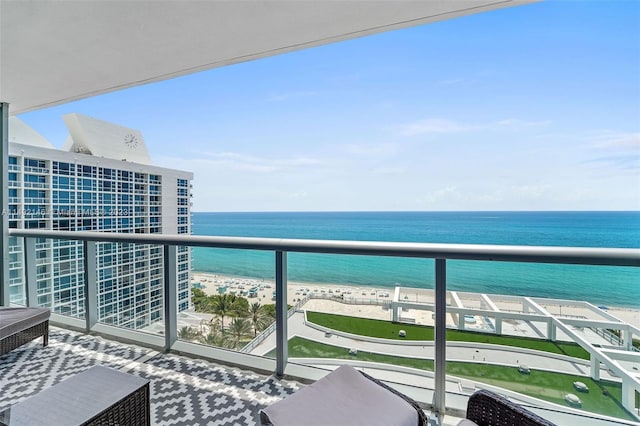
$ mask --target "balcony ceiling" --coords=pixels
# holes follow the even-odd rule
[[[12,115],[134,86],[167,79],[208,69],[390,30],[413,26],[531,2],[527,0],[339,1],[115,1],[24,1],[0,0],[0,101],[9,103]]]

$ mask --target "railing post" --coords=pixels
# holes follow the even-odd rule
[[[8,126],[9,105],[0,101],[0,201],[2,214],[0,216],[1,225],[0,236],[0,306],[8,306],[10,302],[8,252],[9,238],[8,234],[9,228],[8,215],[9,217],[8,204]]]
[[[446,375],[446,259],[435,259],[435,351],[435,363],[434,367],[435,373],[433,411],[441,417],[445,414]]]
[[[88,333],[97,322],[98,315],[97,286],[97,243],[94,241],[83,241],[83,246],[84,282],[85,312],[85,328]]]
[[[37,276],[36,253],[36,239],[34,238],[25,237],[23,240],[24,267],[25,279],[26,305],[30,307],[33,306],[37,306],[37,281],[36,274]]]
[[[173,245],[163,245],[164,276],[164,314],[165,336],[165,350],[168,351],[177,340],[177,262],[177,246]]]
[[[287,304],[287,253],[282,251],[275,251],[275,274],[276,296],[276,376],[283,377],[288,357],[287,320],[288,307]]]

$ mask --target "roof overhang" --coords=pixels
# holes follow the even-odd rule
[[[11,114],[21,113],[134,86],[158,81],[222,66],[395,29],[403,28],[526,3],[534,0],[518,0],[342,1],[278,1],[272,0],[250,1],[143,1],[104,1],[0,0],[0,101],[10,104]]]

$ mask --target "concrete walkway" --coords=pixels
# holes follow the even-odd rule
[[[533,351],[527,351],[520,348],[511,349],[507,346],[503,346],[498,349],[488,349],[471,343],[460,346],[447,346],[447,361],[461,361],[494,364],[516,367],[522,364],[526,365],[530,368],[579,375],[590,375],[589,361],[575,362],[554,358],[552,354],[546,355]],[[290,337],[297,336],[336,346],[343,347],[347,350],[353,348],[362,351],[415,358],[434,359],[434,345],[417,345],[393,344],[346,337],[334,334],[327,337],[324,332],[304,324],[304,312],[297,312],[288,319],[288,333]],[[275,333],[269,336],[259,345],[250,352],[262,356],[275,348]],[[606,370],[601,370],[600,375],[602,379],[614,379]],[[462,342],[454,342],[458,345]]]
[[[582,360],[574,362],[553,357],[554,354],[548,354],[505,346],[495,349],[481,348],[471,342],[462,346],[447,346],[447,360],[494,364],[515,367],[522,363],[533,369],[580,375],[590,375],[590,361]],[[434,359],[434,346],[383,343],[326,333],[304,323],[304,312],[296,312],[288,320],[288,333],[290,337],[297,336],[336,346],[344,347],[346,352],[350,347],[363,351],[409,357]],[[432,400],[435,383],[432,373],[416,374],[415,370],[398,367],[393,367],[383,370],[369,364],[358,361],[357,357],[336,361],[325,359],[299,359],[299,364],[312,365],[329,370],[335,369],[342,364],[352,364],[364,371],[375,370],[374,374],[377,378],[393,383],[396,389],[417,400],[427,402]],[[529,409],[557,424],[573,424],[577,421],[583,426],[600,426],[613,424],[628,425],[635,423],[611,418],[604,419],[588,415],[584,412],[555,404],[504,389],[483,384],[479,387],[490,389],[507,396],[514,402],[525,405]],[[453,377],[448,377],[445,385],[448,408],[463,414],[469,396],[475,390],[477,385],[465,379],[459,380]],[[275,333],[272,333],[250,353],[262,356],[275,348]],[[442,425],[457,424],[458,419],[446,416]],[[602,379],[614,379],[606,370],[601,369],[600,374]]]

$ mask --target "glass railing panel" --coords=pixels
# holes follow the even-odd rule
[[[164,270],[163,245],[158,245],[125,243],[97,242],[96,247],[96,297],[97,323],[143,333],[161,336],[165,335],[164,309],[165,305]],[[176,298],[177,294],[170,296]]]
[[[9,263],[8,267],[9,277],[9,300],[12,305],[26,306],[27,302],[27,295],[24,277],[24,243],[22,238],[13,237],[9,237],[8,242],[8,251]]]
[[[46,262],[47,266],[44,278],[37,281],[38,299],[41,303],[45,301],[50,303],[51,312],[58,314],[80,319],[85,319],[84,257],[82,241],[66,240],[60,240],[54,239],[49,247],[45,249],[36,250],[38,257]]]
[[[53,313],[79,319],[85,319],[85,301],[83,253],[83,245],[81,241],[64,240],[41,238],[28,239],[18,238],[18,243],[10,242],[10,252],[17,248],[21,252],[16,261],[19,267],[10,269],[12,274],[17,274],[25,299],[29,296],[29,305],[49,308]],[[32,241],[26,247],[24,241]]]
[[[456,381],[459,393],[469,395],[479,388],[488,388],[524,403],[550,410],[582,411],[587,415],[602,415],[625,420],[637,420],[623,405],[621,378],[602,365],[598,378],[591,373],[590,352],[584,346],[625,350],[621,340],[606,339],[607,334],[617,337],[596,322],[616,323],[620,319],[620,329],[625,329],[625,320],[632,321],[640,291],[636,284],[640,279],[640,271],[636,268],[571,265],[557,265],[513,262],[447,261],[447,375]]]
[[[425,335],[421,331],[409,331],[408,325],[419,328],[415,325],[399,322],[403,314],[406,318],[413,313],[413,309],[404,309],[399,318],[395,317],[392,308],[396,286],[401,282],[408,282],[421,287],[433,287],[434,277],[434,262],[430,259],[387,258],[371,256],[291,253],[289,257],[289,304],[297,305],[297,309],[288,320],[289,343],[289,362],[330,369],[343,364],[350,364],[386,382],[415,389],[413,396],[431,404],[432,394],[423,390],[433,388],[433,334]],[[429,313],[427,321],[433,321]]]
[[[190,273],[191,280],[190,284],[191,306],[178,314],[178,339],[189,341],[209,346],[251,353],[262,335],[266,335],[275,325],[274,253],[269,251],[213,249],[197,247],[192,249],[191,254],[192,269]]]

